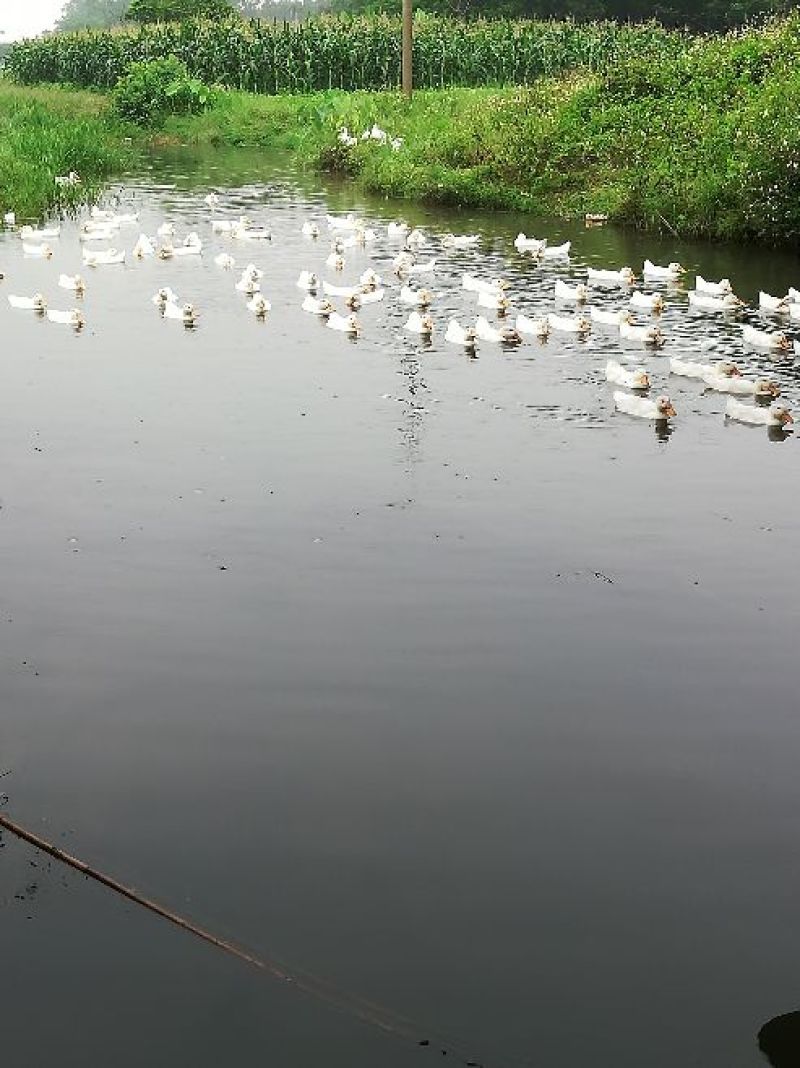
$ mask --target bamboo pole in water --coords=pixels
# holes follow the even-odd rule
[[[413,55],[413,33],[412,0],[402,0],[402,90],[405,96],[410,100],[412,95],[413,69],[412,59]]]

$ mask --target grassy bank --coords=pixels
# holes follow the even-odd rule
[[[206,114],[168,121],[165,132],[179,140],[291,148],[310,165],[347,174],[369,191],[467,206],[524,208],[534,213],[577,215],[587,211],[607,212],[617,222],[702,237],[786,244],[800,239],[800,65],[800,14],[759,29],[691,42],[680,55],[621,62],[606,74],[586,72],[539,79],[532,88],[422,91],[409,104],[396,93],[328,93],[305,96],[261,97],[238,93],[223,94]],[[370,139],[348,148],[336,139],[342,126],[359,135],[374,123],[404,143],[397,152]]]
[[[18,88],[0,78],[0,207],[2,211],[14,210],[19,219],[37,219],[54,207],[66,207],[92,197],[109,175],[122,169],[132,161],[134,150],[125,142],[125,131],[113,120],[108,100],[99,94],[54,88]],[[75,171],[83,178],[80,187],[58,187],[54,177]]]

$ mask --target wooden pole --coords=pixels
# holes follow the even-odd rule
[[[413,33],[412,0],[402,0],[402,90],[406,98],[410,100],[412,95],[413,69],[412,61],[413,51]]]

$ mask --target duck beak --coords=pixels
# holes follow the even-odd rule
[[[787,411],[784,415],[783,422],[786,423],[794,423],[793,415]]]
[[[669,404],[665,411],[665,415],[667,416],[676,417],[677,413],[673,405]]]
[[[731,372],[731,377],[741,377],[742,374],[738,367],[734,366]]]

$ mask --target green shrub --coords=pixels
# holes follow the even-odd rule
[[[214,91],[200,80],[191,77],[185,65],[175,57],[159,59],[131,64],[127,72],[119,81],[113,91],[114,108],[121,118],[142,125],[159,125],[167,114],[182,114],[202,111],[213,102]]]

